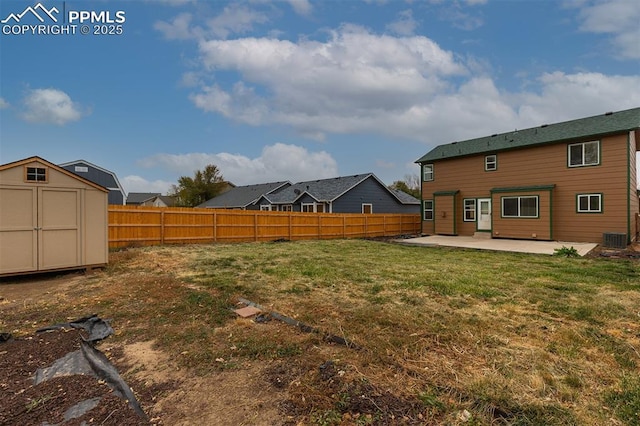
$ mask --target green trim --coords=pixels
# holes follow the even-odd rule
[[[429,163],[427,164],[422,164],[421,167],[421,176],[422,182],[433,182],[435,177],[435,170],[433,163]],[[427,180],[426,178],[425,180],[425,167],[427,166],[431,166],[431,179]]]
[[[500,197],[500,209],[501,219],[540,219],[540,195],[525,195],[523,196],[504,196]],[[519,204],[521,198],[536,198],[536,216],[505,216],[504,213],[503,203],[504,199],[511,199],[514,198],[518,199],[518,211],[521,209]]]
[[[580,215],[585,214],[603,214],[604,212],[604,194],[602,193],[597,193],[593,192],[595,193],[576,193],[576,199],[575,197],[576,204],[575,213]],[[580,211],[579,208],[579,204],[580,206],[579,200],[581,196],[594,196],[596,195],[600,196],[600,210],[598,211]]]
[[[432,199],[428,200],[423,200],[422,207],[422,220],[425,221],[429,222],[433,222],[435,218],[435,213],[434,215],[435,209],[435,201]],[[432,218],[430,219],[426,219],[425,216],[425,209],[426,211],[425,205],[427,202],[431,202],[432,207],[431,208]]]
[[[550,191],[555,188],[555,184],[551,184],[549,185],[526,186],[520,187],[511,187],[497,188],[493,188],[489,191],[492,193],[517,192],[524,192],[533,191],[548,190]]]
[[[455,195],[460,192],[458,191],[460,190],[456,190],[454,191],[438,191],[433,193],[434,196],[440,196]]]

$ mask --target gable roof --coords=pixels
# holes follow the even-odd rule
[[[200,208],[244,208],[258,200],[263,195],[270,194],[292,184],[288,181],[280,181],[267,183],[242,186],[237,186],[197,206]]]
[[[140,204],[145,201],[147,200],[161,195],[160,193],[150,193],[134,192],[130,192],[127,196],[126,203],[129,204]]]
[[[97,184],[102,185],[110,189],[116,189],[120,191],[124,197],[125,192],[120,183],[115,173],[111,171],[84,160],[81,159],[73,161],[59,164],[59,166],[86,179],[94,181],[92,178],[81,175],[75,172],[70,168],[73,166],[78,166],[82,165],[88,167],[98,170],[109,176],[106,180],[100,182],[96,181]]]
[[[640,107],[617,112],[609,112],[605,114],[548,125],[544,124],[537,127],[457,142],[440,145],[436,147],[415,162],[422,163],[463,156],[501,151],[562,141],[570,141],[592,137],[596,138],[640,129]]]
[[[36,161],[41,163],[63,174],[72,178],[80,181],[90,186],[100,190],[104,192],[109,192],[108,189],[94,182],[73,173],[40,157],[36,156],[31,157],[0,165],[0,171],[9,169],[27,164]]]
[[[305,194],[310,196],[319,202],[332,202],[340,197],[367,179],[372,178],[393,196],[402,204],[419,204],[419,201],[407,194],[402,195],[395,191],[390,190],[372,173],[361,174],[309,181],[299,182],[287,188],[272,194],[265,195],[266,199],[273,204],[293,204]]]

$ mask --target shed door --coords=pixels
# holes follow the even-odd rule
[[[38,269],[37,240],[38,236],[37,205],[37,193],[36,188],[13,187],[0,187],[0,200],[2,200],[0,207],[0,272],[7,273],[34,271]]]
[[[82,265],[80,237],[80,191],[76,189],[59,189],[39,188],[38,216],[40,220],[38,228],[39,233],[38,262],[39,269],[51,269],[77,266]]]

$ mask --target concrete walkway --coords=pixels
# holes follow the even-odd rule
[[[489,250],[528,253],[553,255],[555,250],[564,247],[571,248],[575,248],[582,257],[598,245],[594,243],[581,243],[571,242],[549,241],[518,240],[506,239],[479,238],[468,236],[448,236],[434,235],[424,237],[396,240],[396,242],[413,245],[436,246],[443,246]]]

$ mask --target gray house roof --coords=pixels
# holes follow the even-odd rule
[[[238,186],[227,191],[197,206],[200,208],[244,208],[258,200],[263,195],[277,191],[291,184],[289,181],[275,182],[242,186]]]
[[[154,197],[162,195],[159,193],[148,193],[130,192],[127,197],[126,204],[134,205],[138,205],[145,201]]]
[[[589,137],[597,138],[609,135],[640,129],[640,107],[617,112],[610,112],[601,115],[563,122],[510,132],[441,145],[436,147],[415,162],[424,163],[450,158],[501,151],[543,144],[582,139]]]
[[[406,193],[399,194],[400,191],[391,191],[372,173],[362,174],[310,181],[300,182],[282,190],[271,194],[265,194],[265,198],[273,204],[293,204],[306,193],[319,202],[332,202],[346,193],[365,180],[371,178],[376,180],[382,187],[386,189],[403,204],[420,204],[418,200]]]
[[[61,164],[58,165],[64,169],[106,188],[110,190],[109,201],[110,204],[123,204],[126,197],[125,192],[118,179],[115,173],[87,161],[81,159]]]

